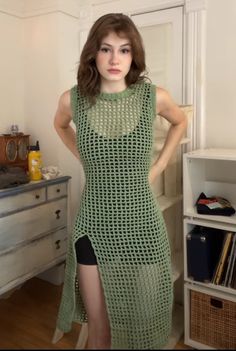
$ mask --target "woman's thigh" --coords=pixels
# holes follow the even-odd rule
[[[94,322],[104,326],[109,325],[107,312],[104,294],[101,281],[100,276],[97,265],[88,265],[78,264],[78,271],[79,285],[81,294],[85,307],[88,318],[88,322]]]

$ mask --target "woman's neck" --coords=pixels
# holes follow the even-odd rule
[[[100,92],[103,93],[118,93],[124,91],[127,87],[126,82],[125,84],[125,80],[124,82],[102,82],[100,88]]]

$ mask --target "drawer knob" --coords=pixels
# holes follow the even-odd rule
[[[56,217],[56,219],[60,219],[60,214],[61,210],[57,210],[55,211]]]
[[[56,249],[60,249],[61,248],[60,245],[61,240],[57,240],[55,243],[56,247]]]
[[[36,194],[35,197],[37,199],[41,198],[40,197],[40,195]]]
[[[60,189],[59,188],[55,190],[57,191],[55,192],[60,193]]]

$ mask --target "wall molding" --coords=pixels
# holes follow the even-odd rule
[[[0,13],[2,13],[7,14],[12,16],[21,18],[24,10],[24,0],[0,0]]]
[[[80,13],[80,2],[77,0],[18,0],[0,0],[0,12],[20,18],[26,18],[44,15],[51,13],[60,12],[73,17],[78,18]]]
[[[206,10],[207,8],[207,0],[185,0],[185,9],[186,13],[199,11]]]
[[[93,0],[92,3],[93,14],[95,19],[99,17],[105,13],[111,12],[111,7],[113,12],[122,12],[128,15],[134,15],[147,12],[155,11],[168,8],[180,6],[184,6],[184,0],[148,0],[142,1],[132,0],[126,1],[128,0],[116,0],[109,2],[103,0],[97,1]]]
[[[184,86],[184,104],[193,104],[194,116],[192,123],[192,138],[191,145],[193,149],[204,148],[206,143],[205,132],[206,118],[205,114],[206,108],[205,94],[206,86],[206,22],[206,14],[205,7],[203,8],[195,7],[195,11],[185,11],[184,36],[184,80],[183,78]]]
[[[17,17],[22,18],[32,17],[55,12],[61,12],[74,17],[82,19],[85,19],[86,15],[84,12],[87,9],[86,13],[91,11],[87,10],[91,8],[94,15],[93,17],[99,17],[103,13],[111,11],[111,6],[114,12],[121,12],[125,10],[126,13],[136,14],[151,11],[164,9],[179,6],[184,6],[186,13],[205,10],[207,6],[207,0],[146,0],[145,2],[141,1],[133,0],[89,0],[85,2],[82,0],[0,0],[0,12]]]

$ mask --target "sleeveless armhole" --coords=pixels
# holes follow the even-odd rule
[[[78,96],[77,85],[76,85],[72,87],[70,91],[70,99],[72,114],[72,119],[75,125],[77,125],[78,121],[78,113],[77,109],[78,103]]]

